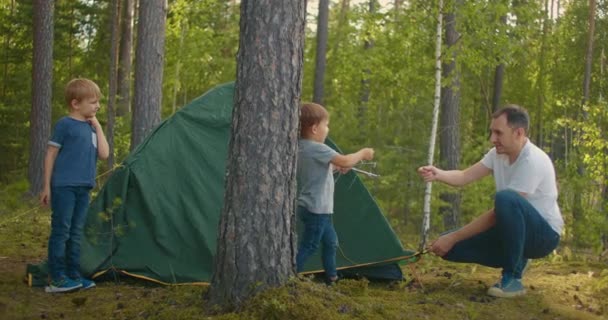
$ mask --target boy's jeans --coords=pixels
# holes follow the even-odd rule
[[[336,276],[336,254],[338,243],[337,235],[333,226],[331,214],[317,214],[309,212],[305,207],[298,206],[298,214],[304,226],[304,229],[296,258],[297,272],[301,272],[307,259],[318,249],[319,243],[323,243],[322,250],[322,260],[325,274],[328,279]]]
[[[559,234],[552,229],[546,221],[530,203],[518,193],[511,190],[504,190],[497,193],[495,197],[495,204],[496,224],[488,230],[470,238],[457,243],[443,258],[450,261],[475,263],[496,268],[503,268],[503,274],[510,274],[516,278],[521,278],[523,269],[528,259],[544,257],[556,248],[560,239]]]
[[[89,197],[90,187],[78,186],[80,187],[51,187],[51,206],[52,210],[51,231],[48,248],[48,264],[50,273],[52,280],[57,280],[67,275],[74,277],[79,276],[80,266],[80,243],[86,218],[87,211],[89,203]]]

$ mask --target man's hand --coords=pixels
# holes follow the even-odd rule
[[[436,255],[442,257],[448,253],[452,248],[456,242],[451,235],[452,234],[447,234],[442,236],[437,239],[430,245],[429,250],[430,251],[434,253]]]
[[[45,186],[39,196],[40,203],[45,206],[48,206],[50,202],[51,198],[50,192],[50,188]]]
[[[425,166],[418,168],[417,173],[423,178],[425,182],[429,182],[433,181],[438,180],[438,175],[442,171],[434,166],[430,165],[431,166]]]

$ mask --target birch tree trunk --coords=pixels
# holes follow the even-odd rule
[[[225,187],[224,204],[220,220],[217,251],[210,292],[210,303],[224,306],[238,306],[249,297],[263,289],[284,284],[295,272],[296,235],[295,228],[296,166],[299,110],[301,95],[304,38],[305,32],[306,1],[296,0],[242,0],[241,5],[240,38],[234,108]]]
[[[432,123],[428,155],[428,164],[431,165],[433,164],[436,135],[438,123],[441,94],[441,79],[442,73],[441,50],[442,42],[443,0],[438,0],[438,12],[436,33],[435,64],[435,90]],[[424,198],[423,211],[424,212],[422,225],[421,240],[419,246],[419,252],[425,249],[429,234],[430,226],[430,212],[432,189],[432,182],[427,182],[426,185]]]
[[[34,196],[40,193],[43,187],[44,159],[50,134],[52,104],[53,48],[54,35],[53,30],[54,0],[33,0],[33,28],[34,32],[33,43],[32,82],[32,102],[30,118],[30,143],[28,169],[29,195]]]

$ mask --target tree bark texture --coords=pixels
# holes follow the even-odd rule
[[[30,186],[29,195],[37,195],[42,190],[43,184],[44,159],[50,134],[52,104],[53,48],[54,35],[53,30],[54,0],[34,0],[33,5],[33,27],[34,31],[33,44],[32,83],[32,104],[30,118],[30,139],[28,173],[28,179]]]
[[[139,14],[135,68],[135,85],[134,110],[132,122],[131,151],[137,147],[160,121],[162,101],[162,89],[165,31],[167,4],[166,0],[146,0],[139,3]]]
[[[120,18],[120,14],[121,0],[111,0],[111,19],[110,32],[111,36],[110,43],[110,66],[109,75],[108,110],[107,114],[108,120],[107,125],[106,136],[109,147],[109,156],[107,160],[108,168],[113,168],[115,160],[114,157],[114,136],[116,103],[117,83],[117,68],[119,44]]]
[[[460,84],[459,73],[456,67],[457,52],[456,47],[459,35],[456,29],[456,17],[453,4],[451,11],[445,14],[445,27],[446,33],[445,40],[447,47],[452,53],[451,59],[443,63],[443,77],[451,80],[448,84],[442,88],[441,100],[440,133],[440,165],[449,170],[453,170],[458,169],[460,162]],[[445,229],[452,229],[459,225],[460,217],[460,208],[461,198],[458,191],[441,192],[440,197],[445,203],[438,209],[443,218]]]
[[[267,0],[242,0],[241,5],[240,39],[237,68],[237,77],[225,190],[224,205],[220,221],[217,252],[210,294],[211,303],[226,306],[237,306],[253,294],[265,288],[284,284],[295,272],[296,237],[295,232],[296,163],[298,132],[299,106],[301,93],[306,1],[296,0],[271,1]]]
[[[316,61],[314,79],[313,102],[323,104],[324,92],[324,80],[326,65],[326,56],[328,36],[328,26],[329,4],[329,0],[319,0],[319,7],[317,23]]]
[[[134,4],[135,0],[122,0],[123,4],[121,7],[121,32],[119,50],[118,75],[117,76],[118,87],[117,88],[116,115],[120,117],[124,116],[130,113],[131,109],[131,80],[132,58],[133,36],[133,26]]]

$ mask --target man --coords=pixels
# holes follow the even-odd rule
[[[529,128],[529,115],[525,109],[516,105],[508,105],[498,110],[492,115],[490,140],[494,146],[479,162],[464,170],[455,170],[445,171],[433,166],[425,166],[418,169],[419,174],[427,181],[440,181],[453,186],[463,186],[491,174],[494,176],[496,188],[494,208],[484,213],[465,226],[455,231],[443,235],[430,244],[430,251],[446,260],[458,262],[469,262],[502,269],[502,279],[487,291],[489,295],[497,297],[513,297],[526,294],[521,279],[529,259],[545,257],[558,246],[563,226],[563,220],[557,202],[558,195],[554,167],[548,155],[530,141],[527,136]]]

